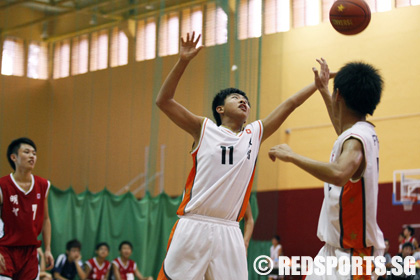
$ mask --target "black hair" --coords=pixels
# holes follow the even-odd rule
[[[215,109],[219,106],[224,105],[225,100],[229,95],[234,94],[239,94],[243,96],[248,102],[249,107],[250,105],[247,95],[246,97],[246,93],[236,88],[227,88],[218,92],[215,96],[212,103],[212,109],[213,115],[216,121],[216,123],[219,127],[221,124],[221,119],[219,113]]]
[[[409,226],[407,226],[404,228],[410,231],[410,236],[413,236],[415,232],[414,228],[408,225]]]
[[[414,246],[411,242],[407,242],[402,245],[402,249],[403,249],[407,247],[410,247],[414,252]]]
[[[73,239],[73,240],[68,241],[66,245],[66,250],[69,251],[73,248],[76,248],[81,249],[82,244],[81,246],[80,240],[79,242],[77,239]]]
[[[9,157],[13,154],[18,155],[18,151],[20,147],[22,144],[26,144],[32,146],[35,150],[36,152],[36,146],[34,142],[31,139],[23,137],[13,140],[9,145],[7,151],[7,158],[9,163],[13,169],[14,170],[16,170],[16,168],[15,164],[11,158]]]
[[[121,251],[123,245],[128,245],[131,249],[132,251],[133,247],[133,246],[131,242],[127,241],[122,241],[119,246],[119,251]]]
[[[276,239],[280,244],[280,236],[279,235],[275,235],[274,234],[273,239]]]
[[[101,242],[97,244],[95,250],[99,250],[100,248],[100,247],[104,246],[107,247],[107,248],[109,252],[110,247],[109,246],[106,242]]]
[[[380,101],[383,87],[383,80],[377,69],[370,65],[362,62],[353,62],[347,64],[339,70],[334,80],[334,91],[339,90],[339,93],[343,98],[347,107],[356,112],[364,116],[368,114],[372,115]]]

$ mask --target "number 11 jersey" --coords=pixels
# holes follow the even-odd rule
[[[213,217],[227,220],[240,221],[244,215],[248,202],[252,186],[257,158],[259,151],[263,130],[262,122],[259,120],[247,125],[241,132],[237,134],[222,126],[217,126],[214,122],[207,118],[205,118],[202,125],[200,137],[198,144],[195,149],[191,152],[193,159],[193,167],[187,179],[182,202],[176,213],[181,216],[188,213]]]

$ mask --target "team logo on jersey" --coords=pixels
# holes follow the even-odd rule
[[[39,193],[37,193],[37,199],[41,199],[41,194]]]
[[[246,129],[246,133],[249,134],[251,134],[251,129]]]
[[[18,195],[11,195],[10,198],[10,202],[16,205],[18,205]]]
[[[16,215],[14,216],[18,216],[18,214],[19,208],[13,208],[12,212]]]

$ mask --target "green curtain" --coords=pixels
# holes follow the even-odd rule
[[[118,246],[121,241],[128,240],[133,244],[133,252],[132,259],[136,261],[143,275],[158,277],[157,276],[166,253],[167,242],[172,228],[177,219],[176,212],[183,196],[172,198],[163,193],[153,198],[148,192],[145,197],[139,200],[130,193],[118,196],[111,193],[106,189],[98,193],[86,191],[77,195],[71,187],[64,191],[52,186],[49,195],[49,210],[52,226],[52,252],[55,257],[64,252],[67,241],[76,238],[82,243],[82,257],[84,261],[94,256],[95,247],[98,242],[107,242],[110,246],[109,261],[119,256]],[[248,252],[249,279],[262,279],[252,270],[253,261],[258,255],[269,253],[269,245],[266,241],[258,242],[251,240]],[[250,199],[254,220],[258,218],[258,208],[256,195],[252,194]],[[243,228],[243,221],[240,226]]]

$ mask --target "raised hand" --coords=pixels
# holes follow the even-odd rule
[[[201,34],[195,39],[195,32],[193,32],[191,36],[191,38],[189,33],[187,33],[187,37],[185,42],[181,36],[180,58],[182,60],[189,61],[195,57],[198,53],[204,46],[196,47],[199,40],[200,40]]]
[[[328,83],[330,78],[330,74],[327,62],[324,58],[320,58],[322,59],[316,59],[316,60],[320,65],[321,68],[319,74],[318,71],[315,67],[313,67],[313,71],[315,76],[315,84],[319,91],[328,91]],[[335,76],[335,73],[332,74]]]

